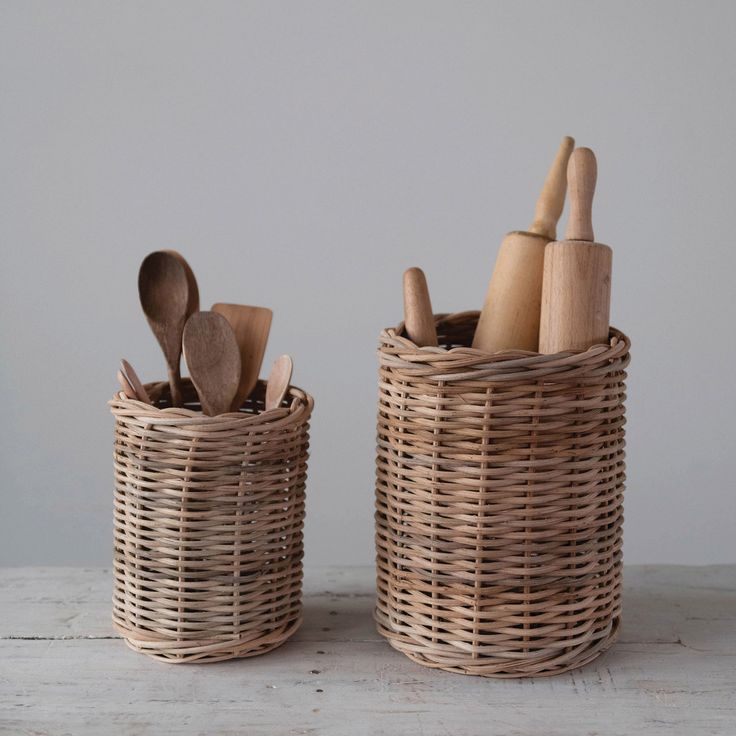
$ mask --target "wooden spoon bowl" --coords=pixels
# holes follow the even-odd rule
[[[241,372],[240,352],[234,333],[227,320],[219,314],[212,312],[197,312],[187,320],[183,333],[183,350],[192,381],[198,393],[203,412],[211,417],[229,411],[238,388]]]
[[[283,401],[290,384],[293,367],[293,363],[290,355],[282,355],[274,362],[269,375],[265,396],[265,410],[268,411],[278,408]]]

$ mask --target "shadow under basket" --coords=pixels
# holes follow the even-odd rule
[[[585,665],[613,645],[621,619],[625,371],[629,361],[629,339],[611,328],[609,344],[597,345],[584,352],[547,355],[525,352],[487,353],[470,348],[478,312],[436,316],[440,348],[419,348],[404,336],[403,325],[381,333],[376,494],[377,604],[375,614],[378,630],[392,646],[420,664],[459,673],[505,678],[552,675]]]
[[[281,408],[262,414],[265,388],[262,381],[240,411],[213,417],[201,415],[192,384],[184,380],[184,408],[170,408],[166,383],[147,385],[155,407],[117,394],[110,403],[115,420],[114,574],[113,625],[132,649],[169,662],[211,662],[266,653],[286,641],[301,624],[304,500],[307,469],[309,420],[313,405],[311,396],[292,386]]]

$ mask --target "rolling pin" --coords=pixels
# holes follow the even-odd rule
[[[550,243],[545,250],[540,329],[539,352],[545,354],[574,350],[585,350],[595,344],[608,343],[612,253],[610,246],[594,242],[592,222],[592,204],[597,175],[596,157],[589,148],[577,148],[569,159],[567,176],[570,204],[570,215],[564,241]]]
[[[502,242],[473,339],[472,347],[490,352],[512,349],[538,351],[540,309],[545,245],[556,238],[556,226],[564,206],[568,160],[574,147],[574,139],[564,137],[545,181],[536,206],[534,220],[528,231],[516,231],[508,233]]]
[[[404,311],[404,319],[406,334],[418,347],[438,345],[435,323],[425,275],[420,268],[414,267],[406,270],[403,279]]]

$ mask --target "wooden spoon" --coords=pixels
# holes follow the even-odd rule
[[[141,264],[138,282],[140,301],[150,326],[162,349],[167,363],[172,402],[173,406],[181,406],[182,402],[181,392],[180,359],[182,348],[182,332],[188,316],[189,300],[189,286],[186,270],[177,256],[165,251],[157,251],[148,255]]]
[[[293,363],[290,355],[282,355],[274,361],[268,380],[265,397],[265,410],[267,411],[278,408],[283,401],[290,383],[293,367]]]
[[[127,360],[123,359],[121,361],[121,370],[127,381],[134,391],[137,399],[145,403],[152,404],[151,398],[139,378],[136,372]]]
[[[192,269],[184,257],[177,251],[172,249],[168,249],[163,251],[176,257],[184,268],[186,274],[189,291],[188,293],[187,314],[187,318],[199,310],[199,293],[197,281]]]
[[[240,352],[241,372],[239,385],[231,406],[233,411],[238,410],[253,390],[257,382],[269,335],[272,318],[272,311],[266,308],[232,304],[217,303],[212,306],[212,311],[222,315],[230,325],[235,335]]]
[[[121,370],[118,370],[116,376],[123,394],[129,399],[138,399],[135,390],[130,383],[127,378]]]
[[[238,388],[241,372],[240,352],[232,329],[225,318],[215,312],[197,312],[187,320],[183,333],[183,347],[185,359],[190,372],[191,379],[199,395],[201,405],[205,414],[213,416],[227,412],[230,408]]]

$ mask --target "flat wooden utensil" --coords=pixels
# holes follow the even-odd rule
[[[545,251],[540,327],[539,352],[547,354],[571,350],[585,350],[595,344],[608,343],[611,278],[612,251],[609,246],[593,242],[592,205],[597,175],[597,162],[593,152],[586,148],[578,148],[573,152],[568,165],[568,184],[570,200],[570,213],[565,241],[549,243]]]
[[[407,269],[404,273],[403,282],[404,310],[404,323],[407,336],[419,347],[428,346],[437,346],[438,342],[435,323],[426,279],[423,270],[417,267]]]
[[[228,321],[235,335],[240,352],[241,372],[239,385],[231,406],[233,411],[238,410],[253,390],[257,382],[266,348],[272,319],[272,311],[268,308],[233,304],[215,303],[211,310],[221,315]]]
[[[198,393],[203,412],[208,415],[213,416],[229,411],[234,397],[237,391],[241,373],[240,353],[234,333],[227,320],[219,314],[212,312],[196,312],[187,320],[183,333],[183,351],[192,382]]]
[[[122,371],[123,370],[118,370],[116,376],[122,391],[128,399],[138,399],[135,390],[127,378]]]
[[[145,403],[152,404],[152,402],[148,393],[139,378],[136,372],[128,361],[122,358],[121,363],[121,371],[129,384],[133,389],[137,399]]]
[[[139,295],[141,304],[150,326],[163,351],[167,364],[172,404],[180,407],[182,402],[181,391],[180,360],[182,348],[182,332],[189,313],[189,285],[186,270],[177,256],[165,251],[157,251],[148,255],[141,264],[138,280]]]
[[[269,376],[266,389],[265,400],[265,410],[267,411],[278,408],[283,401],[290,384],[293,367],[293,363],[290,355],[282,355],[274,361]]]
[[[538,350],[540,312],[545,246],[556,238],[556,227],[564,206],[566,186],[566,172],[568,161],[574,146],[572,137],[564,137],[545,181],[536,206],[534,220],[528,231],[516,231],[508,233],[501,244],[473,341],[473,347],[489,352],[512,349],[534,351]]]

